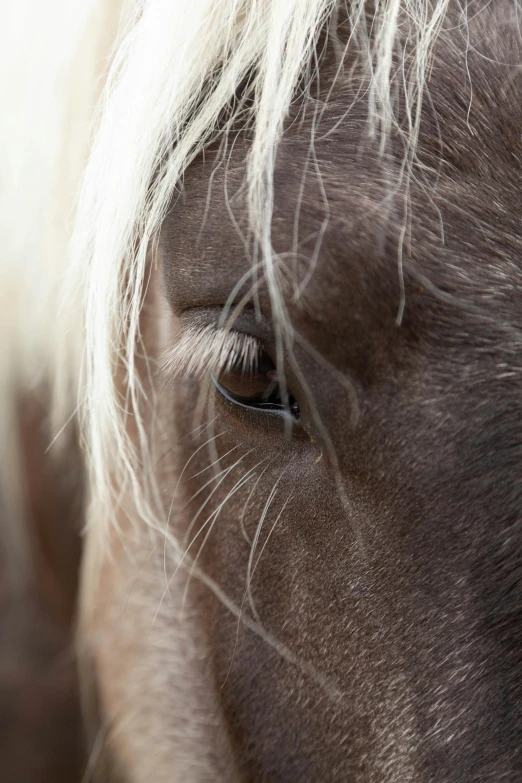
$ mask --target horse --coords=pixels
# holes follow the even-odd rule
[[[90,748],[85,779],[131,783],[277,781],[380,783],[515,783],[522,775],[521,487],[520,322],[521,234],[517,201],[522,161],[520,8],[511,0],[457,3],[452,0],[346,0],[145,0],[121,9],[93,136],[74,207],[74,224],[44,300],[42,324],[59,311],[43,351],[41,329],[18,329],[39,360],[53,433],[46,458],[62,466],[74,458],[83,481],[83,537],[76,637],[83,715]],[[31,394],[31,364],[14,392]]]

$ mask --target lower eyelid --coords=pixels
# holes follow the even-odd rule
[[[242,402],[235,398],[222,386],[214,375],[210,373],[211,380],[218,392],[229,402],[234,405],[238,406],[247,410],[272,415],[285,417],[290,416],[289,412],[284,408],[279,408],[268,403],[262,404],[264,403],[247,404]]]

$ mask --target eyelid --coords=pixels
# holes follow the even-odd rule
[[[215,375],[228,371],[240,361],[245,372],[254,369],[257,363],[262,349],[261,342],[254,336],[232,329],[228,329],[211,324],[193,325],[183,327],[176,342],[165,351],[159,366],[159,375],[166,381],[179,377],[194,377],[201,379],[205,377],[209,370]]]
[[[277,408],[273,405],[260,403],[256,404],[247,404],[232,396],[219,382],[212,372],[211,375],[211,379],[215,387],[220,394],[233,405],[243,408],[251,412],[253,411],[259,413],[268,414],[285,418],[289,416],[287,408]]]

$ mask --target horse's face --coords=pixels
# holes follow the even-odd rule
[[[517,781],[522,775],[522,676],[521,513],[522,403],[519,190],[521,143],[519,44],[498,4],[474,31],[478,52],[460,56],[464,40],[454,31],[454,49],[441,45],[431,79],[405,217],[404,183],[393,192],[401,150],[380,158],[361,143],[366,131],[364,104],[354,103],[348,121],[333,127],[354,97],[348,88],[334,90],[310,151],[310,112],[289,125],[277,159],[272,242],[279,257],[281,291],[297,338],[282,359],[289,392],[299,407],[299,418],[251,404],[260,378],[223,372],[217,380],[224,389],[241,389],[243,404],[226,397],[209,379],[175,378],[160,387],[157,475],[171,513],[167,527],[222,594],[182,568],[177,573],[162,531],[156,536],[128,534],[106,563],[95,618],[103,633],[93,645],[105,712],[119,724],[111,741],[132,780],[355,781],[359,783]],[[219,166],[211,153],[186,173],[183,195],[165,220],[160,241],[161,270],[153,274],[143,319],[148,352],[158,358],[173,335],[217,324],[236,284],[236,303],[253,285],[242,235],[247,232],[242,184],[248,141],[239,137]],[[275,363],[278,341],[266,280],[258,276],[257,298],[241,309],[232,328],[256,339]],[[232,603],[258,630],[239,623]]]

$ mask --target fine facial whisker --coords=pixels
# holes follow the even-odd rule
[[[215,489],[214,488],[213,493],[221,483],[224,477],[246,457],[255,449],[251,449],[237,460],[230,466],[224,468],[210,478],[185,502],[183,506],[179,510],[181,514],[203,491],[215,481],[219,482]]]
[[[187,439],[192,437],[201,436],[205,429],[209,428],[213,426],[218,417],[216,414],[212,420],[206,421],[199,425],[195,427],[189,432],[181,439],[182,442]]]
[[[270,529],[255,563],[254,567],[252,568],[253,557],[259,538],[263,524],[271,504],[275,496],[278,484],[281,479],[283,474],[281,474],[271,491],[256,530],[256,534],[251,546],[247,570],[247,581],[245,590],[239,610],[237,620],[235,644],[228,671],[223,684],[224,685],[229,677],[233,662],[238,650],[239,642],[239,633],[240,625],[243,619],[243,612],[245,601],[248,597],[250,607],[255,621],[261,629],[263,627],[258,612],[257,612],[251,591],[251,583],[256,570],[266,547],[292,496],[289,496],[283,505]]]
[[[251,478],[255,471],[264,460],[260,461],[262,462],[256,464],[243,475],[229,492],[225,498],[205,521],[198,532],[194,536],[188,545],[186,545],[186,540],[188,537],[188,530],[184,542],[185,548],[185,555],[189,552],[197,538],[208,523],[216,514],[218,514],[225,504],[236,491]],[[210,498],[210,496],[202,505],[193,519],[189,527],[189,532],[194,528],[195,521]]]
[[[205,528],[209,526],[204,538],[199,548],[196,556],[192,562],[183,597],[182,605],[184,605],[188,592],[189,585],[198,561],[206,543],[207,542],[222,509],[235,493],[249,481],[252,475],[262,462],[260,462],[252,468],[243,476],[236,483],[233,488],[229,491],[224,499],[207,519],[200,529],[195,535],[186,551],[187,553],[191,548],[196,539]]]
[[[242,534],[249,546],[251,546],[252,542],[246,530],[244,522],[245,514],[252,497],[256,490],[262,478],[271,465],[272,465],[276,458],[274,457],[265,467],[259,475],[250,492],[247,498],[243,507],[239,522],[240,522],[240,527]]]
[[[230,454],[243,444],[237,444],[220,456],[206,467],[194,474],[189,477],[187,481],[194,479],[201,475],[205,472],[213,467]],[[203,445],[207,445],[209,441],[208,442]]]
[[[181,472],[175,485],[170,504],[165,525],[164,538],[164,549],[163,554],[164,568],[164,572],[166,583],[168,583],[166,560],[166,549],[167,535],[169,530],[171,517],[174,504],[179,488],[181,482],[187,468],[197,454],[211,441],[215,442],[217,438],[225,433],[217,433],[198,447],[192,454],[186,462]]]
[[[205,483],[205,485],[193,495],[192,500],[199,495],[202,490],[208,486],[214,481],[218,479],[217,483],[207,497],[200,506],[190,523],[184,536],[182,546],[188,550],[191,545],[187,546],[187,541],[201,513],[210,501],[223,482],[236,466],[240,464],[243,459],[253,452],[253,448],[241,457],[228,468],[225,469]],[[185,509],[191,501],[184,506]]]
[[[293,496],[289,496],[283,505],[270,529],[259,554],[253,567],[250,572],[250,567],[253,557],[254,547],[252,551],[252,557],[249,561],[249,569],[247,573],[247,589],[250,605],[253,612],[255,611],[251,589],[251,583],[259,563],[266,547],[287,506]]]
[[[264,523],[266,519],[277,492],[277,488],[285,473],[285,468],[277,479],[269,494],[260,518],[251,547],[247,568],[247,575],[246,592],[253,616],[258,623],[262,625],[255,606],[251,590],[251,580],[253,575],[252,568],[253,559],[254,555]],[[285,504],[282,510],[284,510]]]

